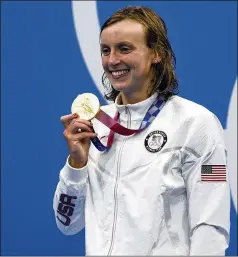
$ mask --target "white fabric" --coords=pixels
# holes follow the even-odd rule
[[[202,106],[177,96],[173,96],[166,103],[159,114],[148,128],[138,134],[127,137],[116,134],[111,149],[107,152],[99,152],[91,143],[89,160],[86,167],[79,169],[73,169],[67,162],[60,173],[60,179],[54,196],[54,208],[56,216],[63,220],[58,210],[60,203],[60,194],[78,197],[72,200],[74,204],[69,226],[64,225],[56,218],[57,225],[64,234],[75,234],[85,227],[86,241],[86,255],[220,255],[224,255],[229,243],[230,215],[230,195],[228,182],[201,182],[201,165],[226,164],[226,152],[222,127],[216,116]],[[156,95],[155,95],[142,102],[125,106],[114,104],[102,107],[113,118],[117,109],[120,113],[120,124],[135,129],[139,128],[140,124]],[[145,146],[145,139],[152,131],[163,131],[167,137],[167,141],[159,152],[149,152]],[[110,130],[95,119],[94,124],[95,131],[105,140]],[[65,213],[71,214],[66,208]]]

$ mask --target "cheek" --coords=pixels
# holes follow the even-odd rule
[[[107,61],[108,57],[107,59],[105,56],[101,58],[102,65],[104,69],[106,69],[108,65],[108,59]]]
[[[145,63],[141,62],[140,64],[139,62],[135,68],[135,71],[138,76],[143,76],[147,75],[150,71],[151,67],[151,64],[149,63]]]
[[[152,66],[152,62],[151,61],[147,59],[147,63],[146,61],[143,65],[143,70],[145,74],[149,74],[151,70]]]
[[[136,58],[136,62],[134,62],[134,69],[135,73],[139,76],[143,76],[149,73],[151,68],[151,62],[148,56],[146,55],[141,55]]]

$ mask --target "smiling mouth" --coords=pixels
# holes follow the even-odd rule
[[[130,69],[123,69],[125,70],[111,71],[109,72],[111,73],[113,78],[120,78],[124,76],[128,73],[129,73]]]

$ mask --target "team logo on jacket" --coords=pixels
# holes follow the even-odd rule
[[[167,136],[164,132],[160,131],[156,130],[158,131],[154,131],[148,134],[146,138],[144,143],[147,150],[154,153],[160,151],[166,143],[167,141]]]

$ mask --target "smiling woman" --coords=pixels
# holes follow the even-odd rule
[[[123,99],[123,103],[135,103],[144,100],[148,97],[148,91],[153,76],[152,72],[151,65],[159,61],[159,57],[156,57],[152,49],[148,48],[146,44],[144,29],[143,25],[133,21],[127,20],[123,20],[112,25],[104,29],[101,34],[101,42],[102,64],[107,77],[112,84],[114,89],[117,94],[122,91]]]
[[[102,26],[100,38],[101,59],[104,71],[103,81],[107,91],[105,97],[115,102],[100,108],[110,116],[115,117],[114,121],[118,126],[134,130],[135,134],[128,136],[122,135],[120,130],[114,134],[95,120],[85,120],[76,113],[60,117],[64,128],[64,136],[68,144],[69,156],[60,174],[60,179],[54,196],[54,207],[57,225],[64,234],[74,234],[86,227],[86,255],[223,255],[229,243],[229,215],[230,209],[229,178],[226,167],[226,151],[222,126],[214,114],[202,106],[176,95],[178,84],[175,72],[175,57],[167,36],[167,30],[164,22],[154,11],[145,7],[126,7],[113,14]],[[89,143],[98,137],[111,143],[103,152]]]
[[[102,80],[104,86],[109,92],[104,95],[107,100],[114,100],[119,93],[121,88],[126,87],[131,99],[128,103],[134,103],[145,99],[157,91],[159,95],[169,98],[171,95],[175,94],[178,84],[175,72],[175,67],[176,59],[167,36],[167,29],[163,20],[155,12],[148,8],[142,8],[128,7],[125,9],[120,10],[113,15],[102,25],[101,32],[101,46],[102,64],[105,71]],[[130,91],[134,91],[134,95],[130,94]],[[137,93],[139,89],[141,92]]]

